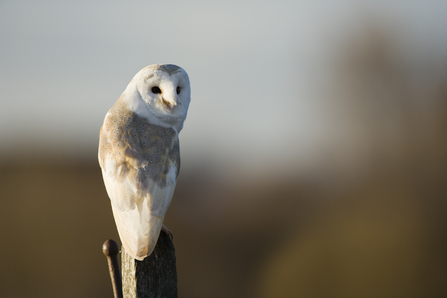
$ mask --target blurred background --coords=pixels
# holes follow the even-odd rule
[[[180,138],[182,166],[175,194],[164,223],[173,231],[176,250],[180,298],[227,297],[447,297],[447,182],[447,2],[439,1],[215,1],[0,1],[0,77],[1,81],[0,136],[0,297],[112,297],[112,289],[101,245],[108,238],[119,240],[97,160],[98,135],[105,115],[136,72],[148,64],[169,63],[180,65],[190,74],[193,100]]]

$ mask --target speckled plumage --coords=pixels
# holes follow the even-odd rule
[[[122,166],[117,177],[121,182],[128,175],[133,175],[135,180],[140,184],[142,189],[147,189],[151,180],[161,187],[166,187],[166,178],[169,168],[169,162],[173,162],[177,169],[176,176],[178,175],[180,164],[179,144],[177,132],[173,129],[149,124],[146,119],[127,109],[125,104],[120,100],[110,110],[108,118],[101,129],[100,138],[100,150],[101,164],[105,164],[105,158],[111,154],[115,155],[116,163]],[[134,170],[139,168],[139,172]]]
[[[180,159],[178,133],[183,126],[190,100],[189,78],[184,70],[174,65],[151,65],[137,73],[121,96],[107,114],[100,132],[100,139],[98,156],[108,194],[111,200],[113,212],[122,243],[129,254],[136,259],[142,260],[151,253],[157,241],[165,214],[171,201],[180,167]],[[154,86],[160,89],[160,94],[151,91]]]

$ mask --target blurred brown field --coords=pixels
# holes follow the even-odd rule
[[[180,297],[259,297],[263,298],[282,297],[447,297],[447,291],[447,201],[447,59],[434,70],[421,68],[415,79],[400,59],[393,40],[387,33],[371,27],[362,32],[361,39],[353,38],[338,57],[337,72],[332,85],[322,87],[331,99],[330,112],[349,132],[349,138],[341,140],[338,147],[322,148],[322,159],[327,160],[327,166],[305,175],[287,172],[283,176],[267,174],[256,181],[234,171],[234,177],[223,177],[215,166],[200,165],[181,171],[174,198],[164,223],[173,231],[176,248]],[[33,162],[27,157],[16,155],[0,163],[1,233],[2,245],[0,279],[0,297],[112,297],[112,290],[101,246],[107,238],[119,240],[98,164],[93,158],[80,161],[61,162],[71,157],[32,156]],[[333,153],[342,150],[352,150],[352,156]]]

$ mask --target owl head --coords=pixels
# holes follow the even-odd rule
[[[183,69],[175,65],[169,64],[158,64],[145,67],[137,73],[127,87],[124,93],[125,99],[129,104],[129,108],[140,116],[147,118],[150,123],[167,127],[172,127],[179,131],[182,129],[184,120],[185,120],[190,101],[190,84],[188,75]]]

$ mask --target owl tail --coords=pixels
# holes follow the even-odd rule
[[[118,210],[117,211],[112,203],[112,208],[119,235],[123,246],[128,254],[134,258],[140,261],[151,254],[155,247],[163,224],[163,217],[159,217],[151,214],[143,216],[136,209],[132,210],[128,210],[125,212]]]

